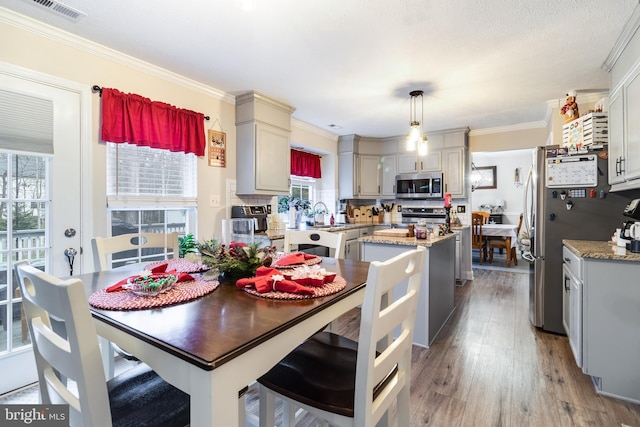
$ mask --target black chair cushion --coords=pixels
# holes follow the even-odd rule
[[[140,364],[107,382],[107,386],[111,408],[111,413],[113,426],[140,427],[147,426],[180,427],[190,425],[190,396],[166,382],[145,364]]]
[[[349,417],[354,417],[355,378],[358,343],[345,337],[327,332],[320,332],[311,337],[290,353],[273,368],[257,381],[270,389],[294,400],[323,410]],[[374,397],[395,372],[395,370],[374,389]]]

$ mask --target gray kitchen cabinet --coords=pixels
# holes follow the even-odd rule
[[[380,196],[381,192],[381,177],[380,156],[370,155],[360,155],[359,158],[360,166],[359,164],[358,191],[358,196],[366,198],[375,198]]]
[[[398,146],[398,173],[442,172],[444,177],[445,192],[450,193],[453,198],[466,198],[466,184],[467,154],[468,142],[467,137],[469,128],[458,129],[428,134],[428,154],[420,157],[416,152],[406,152],[402,140]]]
[[[360,244],[358,240],[360,236],[360,229],[350,229],[345,231],[345,259],[348,259],[358,261],[360,260]]]
[[[415,153],[398,154],[398,173],[412,173],[431,172],[435,171],[438,172],[442,170],[442,159],[441,150],[430,147],[430,152],[424,156],[420,156]]]
[[[629,20],[629,28],[624,30],[604,64],[610,70],[611,86],[611,91],[608,114],[609,130],[608,134],[609,166],[609,184],[612,185],[611,191],[620,191],[640,188],[640,122],[638,118],[640,114],[640,64],[637,60],[637,53],[640,49],[640,20]]]
[[[271,245],[274,246],[275,246],[277,252],[284,252],[284,238],[280,238],[278,239],[272,239],[271,241]]]
[[[451,194],[453,198],[462,198],[466,196],[465,175],[465,157],[466,149],[464,148],[443,149],[442,154],[443,159],[444,188],[445,192]]]
[[[390,197],[395,198],[395,177],[397,174],[397,168],[396,157],[397,156],[393,155],[380,156],[381,176],[381,197]]]
[[[361,153],[358,151],[360,146],[360,137],[356,135],[351,135],[340,138],[339,143],[338,164],[339,186],[339,199],[376,198],[380,197],[382,188],[381,158],[379,154]],[[362,142],[362,146],[367,145]]]
[[[236,157],[237,161],[236,186],[236,193],[242,195],[272,195],[285,194],[289,192],[290,177],[290,119],[293,108],[256,92],[250,92],[236,97]]]
[[[567,256],[567,252],[572,250],[565,245],[563,255],[565,266],[573,264],[571,275],[565,274],[565,284],[569,284],[570,301],[565,308],[569,313],[566,319],[573,350],[576,355],[576,361],[580,366],[580,357],[583,372],[593,377],[596,391],[601,394],[638,403],[640,403],[640,336],[637,329],[640,324],[640,286],[637,279],[640,275],[640,262],[614,260],[586,257]],[[578,291],[582,279],[582,296]],[[576,259],[580,261],[576,269]],[[580,331],[581,337],[576,336]]]
[[[381,182],[380,157],[371,155],[361,155],[356,153],[348,152],[346,153],[339,153],[338,157],[339,189],[339,196],[341,199],[354,198],[376,198],[380,196],[381,192]]]

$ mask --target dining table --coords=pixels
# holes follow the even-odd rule
[[[497,236],[504,237],[506,241],[505,244],[507,248],[511,248],[517,246],[517,230],[518,226],[513,224],[504,224],[488,223],[482,225],[482,235],[485,237],[490,237]],[[506,261],[507,267],[511,267],[511,250],[506,250]]]
[[[300,299],[272,299],[254,295],[236,287],[234,283],[222,283],[213,291],[187,302],[152,308],[118,310],[90,307],[98,335],[126,350],[151,367],[165,380],[190,395],[190,425],[194,427],[205,426],[238,426],[242,407],[239,403],[239,393],[275,365],[287,354],[309,337],[351,309],[363,303],[369,263],[365,262],[322,257],[322,267],[342,278],[346,284],[342,290],[326,296]],[[145,265],[138,264],[104,271],[75,276],[82,280],[90,303],[92,294],[103,295],[105,288],[129,276],[137,274]],[[106,357],[113,359],[113,352]]]

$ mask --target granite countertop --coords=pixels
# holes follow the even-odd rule
[[[359,242],[366,243],[387,244],[409,246],[421,246],[430,247],[436,245],[441,242],[451,238],[455,238],[455,233],[451,233],[444,236],[437,236],[431,240],[428,239],[424,240],[413,237],[396,237],[378,236],[374,235],[362,237],[358,239]]]
[[[633,253],[629,250],[627,250],[625,255],[615,253],[623,248],[615,246],[613,242],[580,240],[563,240],[563,244],[573,252],[579,256],[584,258],[636,262],[640,262],[640,253]]]
[[[345,230],[362,228],[374,226],[383,226],[390,227],[391,224],[369,223],[351,223],[349,224],[336,224],[332,226],[323,226],[317,227],[302,225],[298,230],[313,230],[334,232],[345,231]],[[284,238],[285,229],[275,229],[277,230],[268,229],[265,233],[271,240]]]

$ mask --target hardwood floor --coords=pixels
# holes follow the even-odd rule
[[[411,395],[412,426],[514,426],[589,426],[602,427],[625,426],[640,427],[640,406],[597,395],[589,377],[583,374],[576,365],[566,337],[542,332],[531,326],[528,316],[528,274],[498,270],[474,269],[475,279],[456,289],[456,311],[429,349],[414,347]],[[338,319],[338,332],[357,339],[360,311],[356,308]],[[256,415],[258,411],[256,386],[252,386],[247,395],[247,409]],[[38,402],[34,386],[29,395],[16,399],[0,398],[0,403],[15,403]],[[315,420],[308,416],[301,422],[303,426],[315,425]]]
[[[456,311],[429,349],[414,347],[411,395],[412,426],[580,426],[629,426],[640,427],[640,406],[596,394],[590,378],[582,373],[575,363],[566,337],[540,331],[531,325],[528,315],[528,274],[496,270],[474,269],[475,279],[456,289]],[[356,339],[359,321],[359,309],[354,309],[339,319],[339,332]],[[255,390],[249,392],[248,409],[257,413]],[[302,425],[314,425],[313,420],[305,419]]]

